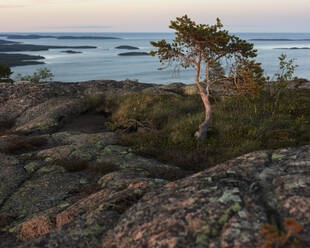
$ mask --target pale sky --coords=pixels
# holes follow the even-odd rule
[[[216,17],[220,18],[225,28],[232,32],[310,32],[310,0],[192,0],[158,0],[154,1],[146,0],[0,0],[0,32],[122,32],[164,32],[171,31],[168,27],[171,20],[178,16],[186,14],[198,23],[214,24]]]

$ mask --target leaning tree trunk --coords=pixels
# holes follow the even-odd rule
[[[199,127],[199,129],[195,134],[196,138],[202,140],[206,138],[207,136],[207,132],[210,126],[211,122],[211,113],[212,115],[211,109],[211,105],[209,99],[209,93],[206,93],[203,88],[199,85],[201,87],[198,87],[200,92],[200,95],[204,105],[205,111],[205,119],[201,124]]]

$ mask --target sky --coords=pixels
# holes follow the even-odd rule
[[[232,32],[310,32],[310,0],[193,0],[0,0],[0,32],[167,32],[171,31],[168,27],[171,20],[179,16],[186,14],[197,23],[214,24],[216,17],[220,18],[225,28]]]

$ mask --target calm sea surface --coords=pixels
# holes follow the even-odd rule
[[[97,46],[97,49],[74,49],[83,52],[80,54],[69,54],[60,52],[68,49],[50,49],[49,51],[29,52],[24,52],[25,54],[38,55],[44,56],[46,65],[13,67],[14,74],[20,73],[25,74],[32,74],[37,68],[48,67],[55,75],[54,81],[75,82],[90,80],[111,79],[115,80],[132,79],[136,79],[142,82],[167,84],[173,82],[193,83],[194,72],[190,70],[182,71],[177,73],[171,68],[161,71],[156,69],[161,66],[157,57],[145,56],[132,56],[128,57],[118,56],[119,53],[128,51],[115,49],[116,46],[127,45],[139,47],[141,52],[149,52],[152,48],[149,41],[156,41],[162,39],[173,40],[174,33],[49,33],[47,34],[58,36],[62,35],[79,36],[109,36],[121,38],[122,39],[100,40],[61,40],[49,38],[26,40],[16,40],[27,44],[50,45],[82,46],[86,45]],[[294,58],[299,66],[296,70],[296,76],[304,78],[310,79],[310,49],[278,50],[273,48],[309,47],[310,48],[310,33],[238,33],[237,35],[246,40],[253,39],[292,39],[289,41],[253,41],[255,47],[258,51],[257,61],[262,63],[264,69],[267,75],[273,75],[279,69],[278,56],[282,53],[287,54],[288,58]],[[309,39],[308,41],[302,41],[302,39]],[[42,35],[47,33],[36,33]],[[18,33],[21,34],[31,34],[29,33]]]

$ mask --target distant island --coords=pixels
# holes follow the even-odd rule
[[[55,38],[55,36],[41,35],[12,35],[8,34],[6,35],[2,35],[2,36],[7,38],[10,39],[33,39],[48,38]]]
[[[58,36],[60,37],[56,37],[56,39],[75,39],[90,40],[97,40],[112,39],[120,39],[122,38],[113,37],[109,37],[93,36]]]
[[[146,52],[125,52],[127,53],[123,53],[117,54],[120,56],[145,56],[150,54]]]
[[[45,51],[51,49],[94,49],[98,47],[92,46],[57,46],[41,45],[23,44],[10,41],[0,40],[0,54],[0,63],[11,67],[14,66],[22,66],[29,65],[46,64],[42,61],[36,61],[39,60],[45,59],[45,57],[41,56],[21,54],[10,54],[6,52],[13,52],[36,51]],[[80,53],[82,52],[71,50],[65,50],[64,52],[70,54]]]
[[[310,41],[310,39],[284,39],[286,38],[282,39],[274,39],[270,38],[272,39],[264,38],[261,38],[257,39],[248,39],[251,41]]]
[[[12,41],[8,40],[0,40],[0,45],[5,45],[14,44],[18,44],[19,42]]]
[[[86,39],[91,40],[95,40],[114,39],[120,39],[122,38],[115,37],[111,37],[93,36],[59,36],[41,35],[33,35],[35,34],[27,35],[22,35],[2,34],[0,35],[1,37],[5,37],[8,39],[38,39],[45,38],[64,39],[80,39],[84,40]]]
[[[137,50],[140,48],[136,47],[127,45],[121,45],[123,46],[118,46],[114,48],[116,49],[120,49],[133,50]]]
[[[9,45],[0,45],[0,52],[8,52],[27,51],[45,51],[51,49],[66,49],[70,48],[77,49],[94,49],[98,47],[94,46],[59,46],[41,45],[23,44],[13,44]]]
[[[310,49],[310,47],[291,47],[289,48],[275,48],[273,49],[284,50],[293,50],[302,49],[300,50]]]
[[[80,54],[83,52],[71,50],[64,50],[66,51],[61,51],[62,53],[73,54]]]
[[[36,60],[41,60],[46,58],[42,56],[29,55],[23,54],[14,54],[0,53],[0,64],[3,64],[10,67],[15,66],[35,65],[42,64],[46,64],[42,61],[38,61]]]

